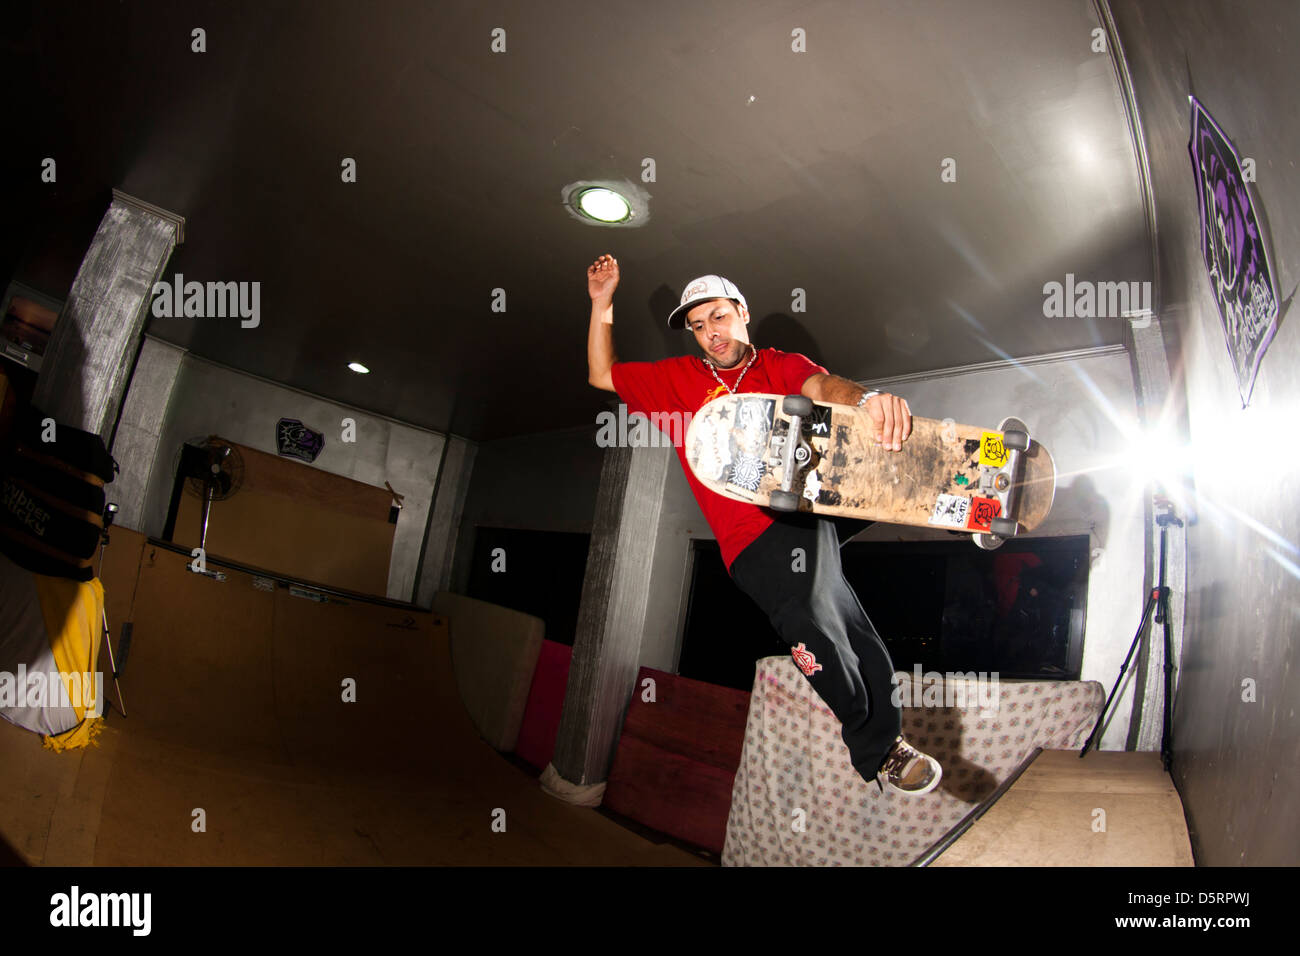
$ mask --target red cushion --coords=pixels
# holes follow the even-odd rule
[[[550,763],[553,754],[568,678],[572,654],[570,646],[544,639],[535,669],[515,750],[515,754],[540,771]]]
[[[735,775],[743,748],[750,693],[642,667],[626,718],[604,796],[603,806],[680,840],[722,853]],[[643,701],[645,679],[655,680],[655,703]]]

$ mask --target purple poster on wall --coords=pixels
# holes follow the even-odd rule
[[[1197,188],[1203,257],[1222,322],[1243,405],[1248,403],[1262,358],[1278,327],[1279,303],[1267,249],[1237,155],[1226,135],[1197,99],[1193,95],[1189,149]]]
[[[297,420],[284,418],[278,421],[276,429],[277,452],[282,456],[293,457],[309,463],[313,462],[323,449],[324,437],[322,433],[314,431]]]

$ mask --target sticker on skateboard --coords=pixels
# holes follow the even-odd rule
[[[1001,516],[1002,507],[1000,501],[995,498],[975,497],[971,502],[969,521],[966,527],[967,530],[982,532],[990,532],[992,520]]]
[[[945,494],[941,494],[937,497],[934,510],[930,520],[931,524],[960,529],[966,529],[970,502],[968,498],[960,496]]]
[[[984,431],[981,437],[979,463],[984,465],[1001,468],[1007,464],[1009,457],[1009,451],[1005,446],[1002,433]]]

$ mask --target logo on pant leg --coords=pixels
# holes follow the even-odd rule
[[[807,650],[804,643],[800,642],[791,652],[795,662],[805,675],[810,677],[817,672],[823,670],[822,664],[817,663],[814,654]]]

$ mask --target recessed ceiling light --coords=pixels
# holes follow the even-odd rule
[[[348,363],[348,368],[353,371],[360,374],[369,374],[369,369],[365,366],[356,362]]]
[[[577,194],[576,201],[579,210],[588,217],[602,222],[611,223],[625,222],[631,215],[631,207],[629,202],[621,195],[613,190],[601,187],[586,188]]]
[[[586,180],[568,183],[562,190],[562,201],[569,215],[591,227],[638,228],[649,223],[649,193],[638,184],[628,181],[602,181]]]

